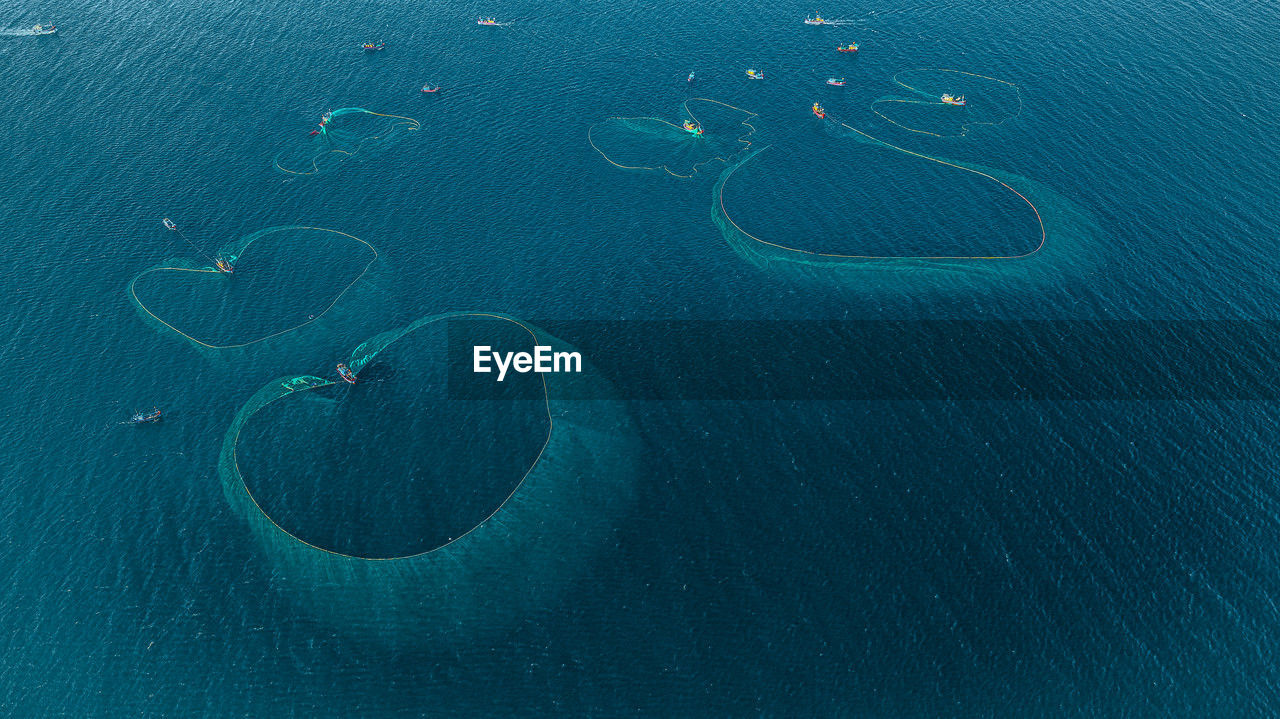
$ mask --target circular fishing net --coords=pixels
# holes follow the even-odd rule
[[[502,315],[454,313],[426,318],[362,343],[344,360],[358,381],[349,385],[335,375],[283,377],[260,390],[237,413],[223,443],[219,471],[227,499],[257,535],[275,569],[315,611],[355,634],[399,642],[500,628],[545,605],[601,546],[615,516],[630,502],[637,445],[634,429],[622,403],[609,399],[609,385],[585,362],[580,373],[542,374],[473,375],[468,367],[448,367],[477,343],[508,351],[528,351],[538,344],[563,353],[577,350],[534,326]],[[458,382],[485,382],[483,394],[462,399]]]
[[[958,283],[992,277],[1053,282],[1066,270],[1086,263],[1088,250],[1099,242],[1101,230],[1087,213],[1045,185],[1018,175],[970,163],[931,156],[884,142],[850,126],[829,120],[826,125],[832,156],[859,164],[880,164],[898,175],[889,180],[896,199],[913,194],[932,199],[877,208],[875,199],[858,195],[856,188],[828,186],[829,194],[792,216],[762,213],[757,207],[778,198],[801,203],[783,187],[787,182],[805,182],[794,172],[786,182],[774,174],[776,167],[763,163],[774,150],[766,148],[746,156],[722,172],[713,189],[712,217],[733,250],[757,266],[773,270],[790,269],[819,278],[846,270],[857,274],[869,289],[868,272],[892,271],[893,276],[910,284],[911,270],[949,270]],[[897,229],[897,222],[914,229],[910,235]],[[905,206],[917,215],[902,215]]]

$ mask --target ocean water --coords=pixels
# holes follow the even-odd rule
[[[838,716],[1273,716],[1280,708],[1279,460],[1272,402],[629,401],[630,427],[589,412],[558,418],[578,449],[637,443],[601,465],[564,453],[558,476],[617,485],[618,502],[592,506],[546,484],[496,536],[511,543],[564,542],[566,560],[548,575],[526,570],[516,549],[382,586],[336,586],[349,607],[319,606],[307,583],[340,585],[351,576],[308,574],[253,532],[223,491],[217,465],[226,430],[251,394],[281,375],[326,375],[363,340],[423,316],[468,309],[555,320],[1042,319],[1276,319],[1280,257],[1274,250],[1280,168],[1275,4],[1242,2],[866,3],[820,8],[848,25],[808,28],[801,3],[618,4],[333,2],[70,2],[4,6],[0,39],[0,237],[4,238],[5,496],[0,508],[1,709],[9,716],[833,715]],[[271,226],[335,228],[377,247],[378,270],[314,323],[273,340],[227,351],[201,348],[141,318],[126,292],[132,277],[169,259],[204,260],[159,222],[169,216],[207,253]],[[851,140],[835,120],[901,148],[996,173],[1034,199],[1046,215],[1046,249],[1015,264],[878,262],[827,267],[754,259],[721,232],[712,213],[719,163],[688,180],[610,166],[587,141],[588,127],[615,115],[679,119],[692,95],[756,112],[755,156],[726,187],[728,211],[778,241],[854,254],[984,254],[1033,246],[1038,228],[998,187],[896,151]],[[901,132],[869,111],[900,70],[951,68],[1016,82],[1024,104],[1014,119],[951,139]],[[315,177],[279,173],[273,159],[306,148],[321,113],[346,106],[417,119],[421,128],[374,141]],[[414,586],[473,591],[490,581],[510,601],[415,625]],[[279,326],[279,304],[218,309],[231,337]],[[334,255],[296,248],[296,274],[280,256],[245,257],[308,287]],[[394,453],[409,432],[370,423],[366,439]],[[479,454],[493,443],[433,429],[425,436]],[[168,415],[155,426],[120,426],[131,413],[157,405]],[[664,158],[672,146],[639,136],[628,152]],[[21,29],[53,20],[57,36],[25,37]],[[155,285],[172,307],[189,287]],[[322,311],[332,289],[299,294]],[[308,468],[320,461],[282,427]],[[834,120],[819,124],[808,108],[821,100]],[[583,512],[578,536],[557,508]],[[856,58],[833,52],[851,39],[863,45]],[[510,25],[477,27],[478,14],[494,14]],[[358,45],[381,38],[388,49],[365,55]]]

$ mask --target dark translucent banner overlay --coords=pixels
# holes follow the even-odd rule
[[[707,400],[818,399],[887,400],[1268,400],[1280,399],[1280,321],[759,321],[741,322],[685,321],[542,321],[529,324],[550,335],[539,363],[529,334],[492,337],[474,323],[452,323],[449,329],[449,389],[455,399],[483,399],[511,395],[511,384],[546,383],[550,396],[561,399]],[[510,355],[504,380],[499,382],[499,360],[490,353],[482,363],[490,372],[475,372],[477,345],[501,353],[530,353],[529,362]],[[571,352],[580,353],[581,373],[573,373]]]

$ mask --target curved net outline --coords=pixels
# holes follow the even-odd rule
[[[297,330],[321,319],[367,274],[379,255],[376,249],[366,241],[342,231],[310,226],[278,226],[261,230],[226,246],[219,250],[217,255],[234,265],[245,251],[254,243],[271,233],[293,230],[308,230],[332,233],[352,240],[367,248],[370,254],[369,259],[358,274],[338,292],[322,310],[300,323],[245,342],[224,344],[206,342],[195,337],[157,315],[137,294],[136,285],[140,279],[152,273],[165,272],[194,273],[204,275],[224,275],[222,271],[215,267],[197,265],[181,260],[167,262],[146,269],[131,279],[127,288],[130,301],[144,318],[202,348],[217,350],[241,348],[253,345]]]
[[[545,375],[540,376],[543,391],[542,404],[547,420],[547,435],[536,457],[507,495],[490,513],[465,532],[441,545],[419,552],[391,557],[369,557],[337,551],[308,542],[281,526],[266,512],[250,490],[240,469],[237,447],[241,430],[251,417],[268,404],[290,395],[336,384],[334,380],[305,375],[279,380],[260,391],[240,411],[227,435],[229,444],[223,448],[230,453],[224,457],[225,467],[236,484],[235,491],[243,493],[260,515],[269,522],[275,530],[310,549],[345,558],[369,561],[391,561],[416,557],[431,553],[463,540],[488,522],[506,506],[541,460],[554,433],[554,423]],[[419,320],[402,329],[382,334],[358,346],[346,364],[356,375],[383,350],[401,338],[426,325],[443,320],[467,317],[494,319],[512,323],[523,329],[537,345],[539,337],[529,326],[517,320],[496,314],[484,313],[459,313]]]

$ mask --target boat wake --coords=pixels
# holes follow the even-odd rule
[[[56,33],[56,26],[50,25],[37,24],[33,27],[20,29],[8,28],[0,29],[0,36],[30,36],[51,35]]]

